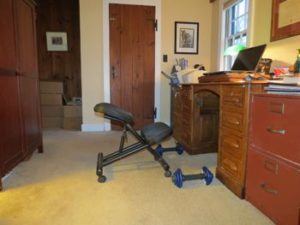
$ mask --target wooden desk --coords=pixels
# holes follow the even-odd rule
[[[193,84],[183,84],[181,90],[175,95],[174,100],[173,122],[174,136],[185,148],[189,154],[198,154],[218,151],[218,162],[216,172],[217,178],[239,197],[244,199],[245,177],[245,166],[247,145],[249,105],[250,94],[263,92],[263,87],[267,82],[258,81],[256,82],[216,82]]]

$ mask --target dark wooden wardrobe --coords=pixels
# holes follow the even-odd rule
[[[35,13],[36,3],[32,0],[0,0],[0,97],[0,179],[24,159],[28,159],[37,148],[39,152],[43,152],[41,125],[38,73],[36,35],[36,28]],[[2,178],[0,181],[0,189],[2,189]]]

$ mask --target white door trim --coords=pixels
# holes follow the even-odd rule
[[[160,121],[160,89],[161,85],[160,80],[160,74],[161,68],[160,64],[161,46],[161,31],[160,27],[161,21],[161,0],[142,0],[144,1],[138,0],[103,0],[103,64],[104,84],[103,88],[104,92],[104,102],[111,102],[110,95],[110,78],[109,46],[109,3],[123,4],[142,5],[155,6],[155,11],[156,15],[155,16],[157,20],[158,24],[158,29],[155,33],[155,88],[154,105],[157,109],[157,117],[154,121]],[[105,130],[110,130],[111,127],[109,122],[105,122]]]

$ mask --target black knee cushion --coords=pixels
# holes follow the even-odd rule
[[[117,120],[121,120],[126,123],[132,123],[133,121],[133,115],[130,113],[115,105],[108,103],[99,103],[94,107],[94,111],[97,112],[104,113],[104,114],[113,118],[116,118]]]
[[[147,126],[141,130],[141,135],[142,135],[144,139],[146,139],[149,144],[158,144],[164,139],[168,137],[172,134],[172,130],[169,126],[164,123],[160,122],[157,122]]]

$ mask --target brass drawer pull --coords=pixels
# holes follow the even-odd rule
[[[232,98],[232,102],[239,103],[240,101],[240,99],[238,98]]]
[[[240,99],[241,98],[235,97],[230,96],[230,97],[225,98],[224,100],[228,102],[239,103],[241,102]]]
[[[233,148],[235,148],[237,149],[241,146],[237,143],[233,142],[229,140],[226,140],[225,138],[224,143],[224,144]]]
[[[284,129],[280,129],[278,130],[270,128],[267,128],[267,131],[271,133],[282,134],[283,136],[286,132],[286,130]]]
[[[228,117],[227,122],[234,125],[240,125],[240,121],[235,118],[229,118]]]
[[[278,194],[278,190],[273,189],[268,187],[267,186],[265,183],[261,183],[260,186],[264,191],[271,194],[276,195]]]

